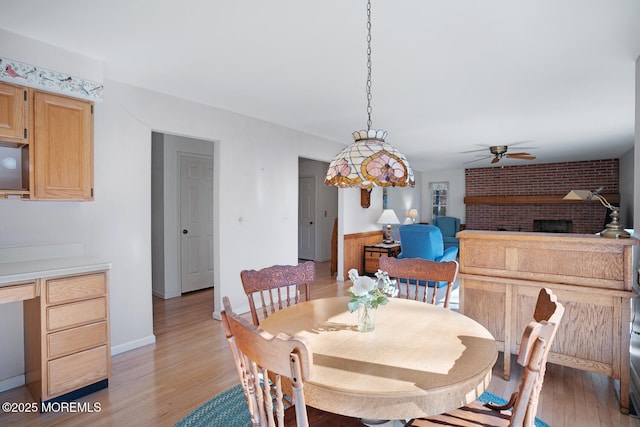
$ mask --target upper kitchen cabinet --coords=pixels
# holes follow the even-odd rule
[[[21,145],[26,143],[27,105],[27,89],[25,88],[0,82],[0,144],[7,146]]]
[[[32,162],[32,175],[31,198],[37,200],[51,199],[60,200],[93,200],[93,106],[92,102],[34,90],[33,95],[30,127],[33,133],[30,139]]]
[[[0,82],[0,198],[15,198],[37,200],[75,200],[80,201],[93,200],[93,102]]]

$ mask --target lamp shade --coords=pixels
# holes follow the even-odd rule
[[[393,209],[385,209],[380,216],[377,221],[377,223],[382,224],[399,224],[400,222]]]
[[[604,187],[600,187],[594,191],[582,190],[572,190],[562,198],[566,200],[597,200],[605,207],[611,211],[610,216],[611,220],[599,234],[601,237],[618,239],[630,237],[630,233],[625,230],[623,226],[619,221],[620,212],[620,208],[609,203],[605,197],[600,194]]]
[[[415,186],[415,180],[413,172],[405,156],[394,147],[384,141],[387,132],[379,130],[353,132],[354,142],[337,154],[330,164],[325,179],[325,184],[340,187],[356,187],[368,189],[374,186],[390,187],[401,186]]]
[[[587,190],[572,190],[564,196],[563,199],[568,200],[587,200],[592,198],[593,194],[591,191]]]
[[[417,219],[419,215],[417,209],[410,209],[407,216],[413,220]]]

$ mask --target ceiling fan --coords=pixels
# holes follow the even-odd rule
[[[527,152],[507,153],[508,149],[508,145],[500,145],[496,146],[489,146],[490,155],[482,155],[480,159],[473,160],[469,162],[465,162],[464,164],[475,162],[481,160],[492,157],[491,164],[498,163],[503,157],[526,160],[532,160],[536,159],[536,157]],[[481,151],[485,151],[484,150],[477,150],[469,151],[467,152]]]

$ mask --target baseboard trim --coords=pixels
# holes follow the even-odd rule
[[[132,350],[141,347],[148,345],[155,344],[156,340],[155,334],[154,336],[153,334],[146,337],[111,347],[111,354],[112,356]]]
[[[19,387],[25,384],[25,376],[26,375],[23,374],[13,377],[0,381],[0,392],[3,392],[14,388]]]
[[[111,354],[112,356],[142,347],[148,345],[155,344],[156,340],[155,335],[151,335],[138,340],[131,341],[126,343],[111,347]],[[23,374],[17,376],[5,379],[0,381],[0,393],[21,386],[25,384],[25,375]]]

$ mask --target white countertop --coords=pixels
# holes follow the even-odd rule
[[[65,257],[23,261],[11,262],[0,262],[0,287],[6,286],[22,282],[31,281],[40,278],[49,278],[53,277],[109,270],[111,267],[111,263],[95,258],[83,256],[74,256],[72,257]]]

